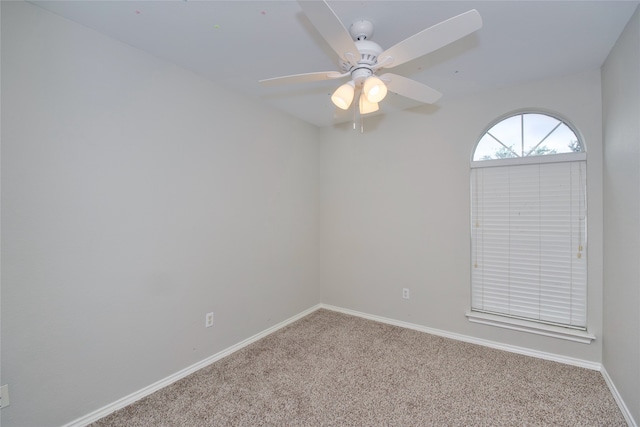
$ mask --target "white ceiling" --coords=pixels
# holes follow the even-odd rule
[[[245,94],[317,126],[327,126],[350,119],[353,114],[335,110],[329,95],[343,82],[338,80],[274,87],[261,87],[257,81],[261,79],[308,72],[338,70],[337,56],[315,30],[296,1],[199,1],[195,0],[143,1],[50,1],[33,1],[32,3],[190,70],[230,89]],[[471,9],[477,9],[483,20],[483,29],[428,55],[394,68],[392,72],[420,81],[442,92],[444,96],[436,105],[442,108],[451,99],[518,83],[599,68],[637,6],[639,0],[537,1],[327,1],[347,29],[353,21],[364,19],[374,22],[373,40],[385,49],[426,28]],[[382,114],[420,105],[398,95],[390,94],[380,105]]]

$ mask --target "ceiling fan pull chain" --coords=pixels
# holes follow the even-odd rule
[[[356,130],[356,103],[353,103],[353,130]]]

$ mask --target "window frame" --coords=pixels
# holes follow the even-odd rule
[[[485,168],[501,166],[512,166],[562,162],[583,162],[587,165],[587,152],[583,137],[571,123],[560,115],[554,112],[527,109],[512,112],[499,117],[487,126],[480,135],[475,144],[471,153],[470,164],[470,198],[474,197],[472,182],[472,170],[478,168]],[[525,115],[523,114],[541,114],[557,120],[568,127],[574,134],[581,149],[579,152],[572,152],[504,158],[500,159],[474,160],[475,155],[480,143],[490,130],[499,123],[512,117]],[[559,325],[551,324],[541,321],[500,314],[495,314],[473,309],[471,299],[473,270],[470,271],[470,284],[469,309],[465,316],[471,322],[558,338],[588,344],[597,338],[588,331],[588,295],[589,291],[588,268],[588,258],[584,269],[587,275],[585,279],[586,311],[586,324],[584,329],[574,327],[567,325]],[[473,248],[474,242],[472,218],[474,214],[472,200],[470,200],[470,252]],[[587,196],[585,192],[584,199],[585,205],[584,246],[588,247],[586,219],[588,218]],[[469,253],[470,266],[473,259],[473,254]],[[585,188],[588,186],[585,177]]]

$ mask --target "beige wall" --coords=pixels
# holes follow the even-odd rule
[[[2,410],[2,426],[59,426],[150,385],[317,304],[319,297],[317,283],[318,129],[232,94],[193,74],[23,2],[2,2],[2,384],[10,384],[11,405]],[[204,329],[205,312],[215,311],[215,327]]]
[[[442,99],[442,108],[424,107],[389,117],[365,119],[365,133],[354,131],[349,127],[323,130],[321,136],[321,247],[320,280],[323,303],[476,338],[597,363],[601,361],[602,337],[602,190],[601,91],[599,69],[588,72],[531,83],[458,100]],[[476,141],[497,117],[525,108],[540,109],[558,114],[572,123],[583,137],[588,153],[588,181],[589,331],[598,338],[590,345],[470,323],[465,317],[470,305],[469,161]],[[403,301],[400,290],[410,288],[411,298]]]
[[[636,422],[640,422],[640,220],[640,8],[633,16],[602,67],[603,87],[604,166],[604,229],[605,233],[604,248],[604,324],[603,365]]]

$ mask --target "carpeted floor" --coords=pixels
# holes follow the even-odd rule
[[[599,372],[487,348],[321,309],[217,362],[151,395],[96,422],[91,426],[169,426],[173,427],[222,426],[551,426],[627,426],[626,422]]]

